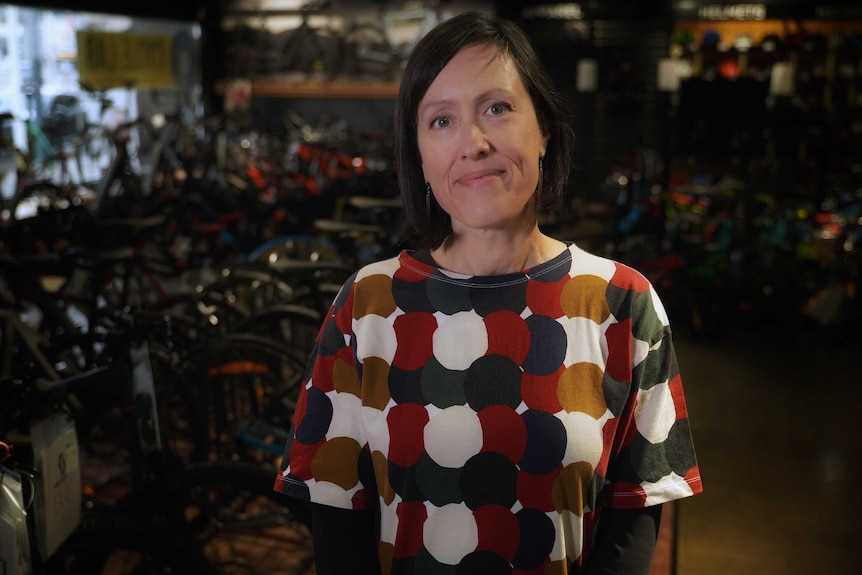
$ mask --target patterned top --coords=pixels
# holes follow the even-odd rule
[[[649,282],[633,269],[570,245],[559,257],[519,273],[471,277],[438,269],[426,252],[409,253],[364,267],[342,287],[320,331],[275,489],[300,498],[341,508],[378,511],[378,550],[383,574],[447,574],[468,573],[564,574],[586,562],[601,507],[638,508],[689,496],[702,491],[679,373],[665,310]]]

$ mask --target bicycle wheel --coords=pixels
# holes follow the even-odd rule
[[[249,311],[252,317],[261,310],[280,303],[288,303],[294,300],[296,295],[294,288],[267,269],[265,264],[254,262],[249,262],[243,266],[223,270],[220,278],[208,286],[209,291],[224,294],[225,297],[232,298],[240,305]],[[240,322],[246,325],[249,321],[249,317]]]
[[[42,575],[151,575],[187,573],[206,575],[218,575],[219,571],[214,566],[199,550],[195,543],[178,533],[171,533],[163,526],[124,516],[106,516],[87,517],[52,556],[43,564]]]
[[[206,418],[194,392],[189,383],[176,369],[177,354],[163,345],[151,344],[149,350],[155,385],[160,436],[164,448],[186,462],[205,460],[210,450]]]
[[[237,332],[250,333],[266,336],[285,345],[302,357],[307,356],[311,351],[321,324],[321,314],[315,310],[303,305],[289,304],[276,304],[260,310],[243,323],[237,326]]]
[[[158,322],[160,330],[170,328],[171,334],[159,332],[165,338],[172,338],[176,348],[189,346],[211,335],[220,335],[231,331],[233,327],[245,321],[249,316],[249,311],[243,306],[239,304],[234,294],[222,292],[205,286],[193,292],[177,293],[163,296],[147,308],[153,319]]]
[[[271,263],[284,259],[293,260],[301,260],[317,262],[340,262],[341,258],[335,245],[326,241],[315,235],[295,234],[274,238],[261,245],[248,255],[248,261]]]
[[[211,460],[271,461],[280,454],[284,441],[283,434],[288,428],[295,406],[306,365],[306,357],[269,337],[245,333],[231,333],[204,341],[184,355],[177,369],[193,388],[206,422]],[[249,435],[248,429],[260,422],[266,423],[275,433]]]

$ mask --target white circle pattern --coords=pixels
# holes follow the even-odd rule
[[[646,438],[651,444],[658,444],[663,442],[667,439],[671,429],[677,418],[676,411],[669,386],[666,382],[647,389],[639,391],[635,411],[635,419],[638,432]]]
[[[439,320],[439,325],[433,336],[433,354],[443,367],[452,370],[464,370],[470,367],[474,362],[485,354],[488,348],[488,335],[486,326],[482,318],[473,311],[457,313]]]
[[[481,423],[476,412],[466,406],[454,406],[442,410],[429,421],[424,430],[425,447],[428,454],[438,465],[447,468],[461,468],[473,456],[479,453],[483,445],[483,435]]]
[[[567,431],[567,444],[562,463],[565,466],[573,463],[582,462],[589,463],[595,470],[602,455],[603,437],[602,429],[598,421],[586,413],[580,412],[564,413],[561,418]]]
[[[427,519],[423,528],[423,539],[426,543],[428,552],[439,562],[449,565],[456,565],[467,555],[476,549],[478,542],[478,527],[474,516],[471,510],[458,504],[449,504],[435,510]]]
[[[363,361],[369,357],[378,357],[391,365],[395,355],[397,344],[396,332],[390,320],[377,315],[369,314],[355,320],[353,328],[358,345],[356,351],[359,360]]]

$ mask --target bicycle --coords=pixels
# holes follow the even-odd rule
[[[60,149],[45,130],[41,127],[30,117],[21,118],[7,112],[0,115],[0,122],[18,121],[24,125],[26,136],[26,150],[19,150],[5,134],[0,137],[3,141],[1,146],[10,150],[14,150],[20,170],[19,175],[23,177],[25,181],[51,181],[63,186],[81,184],[81,168],[76,154],[67,150],[70,146]]]
[[[0,379],[0,502],[0,530],[5,535],[0,564],[14,573],[37,573],[41,575],[153,573],[185,572],[217,575],[217,571],[190,539],[159,526],[119,512],[87,511],[79,503],[83,496],[75,479],[80,473],[79,453],[75,439],[74,422],[69,416],[74,407],[73,395],[84,389],[113,383],[114,372],[108,367],[100,367],[68,378],[50,380],[32,377]],[[58,471],[50,464],[56,456],[62,465]]]
[[[271,489],[274,466],[238,461],[184,462],[164,442],[178,439],[172,432],[177,421],[166,424],[164,420],[176,413],[170,403],[177,396],[168,392],[177,381],[155,382],[144,339],[149,329],[136,323],[134,318],[118,317],[116,326],[105,337],[107,348],[103,366],[49,384],[47,379],[23,378],[24,383],[37,383],[68,400],[69,412],[82,442],[82,477],[85,487],[87,518],[93,517],[91,530],[104,529],[105,521],[131,519],[127,532],[132,532],[134,525],[157,525],[174,540],[173,550],[181,544],[200,553],[222,573],[268,570],[267,560],[299,573],[310,563],[310,541],[307,526],[307,512]],[[262,557],[252,551],[260,541],[274,542],[274,550]],[[104,547],[114,543],[125,549],[131,545],[112,537],[100,543]],[[90,551],[91,558],[108,558],[106,549]],[[30,369],[19,364],[15,373],[26,373]],[[76,546],[86,545],[82,535],[74,540]],[[212,569],[203,567],[193,572],[210,573]],[[183,414],[194,413],[186,402]],[[139,541],[136,550],[147,542]]]
[[[7,122],[24,121],[28,136],[29,150],[22,150],[7,136],[5,129],[0,129],[0,149],[11,155],[15,166],[14,184],[11,196],[3,199],[3,207],[4,217],[12,221],[25,219],[49,208],[70,203],[77,186],[68,174],[68,154],[58,153],[44,134],[35,123],[28,119],[20,120],[10,113],[1,113],[0,118],[0,127]]]

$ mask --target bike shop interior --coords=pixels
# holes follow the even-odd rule
[[[862,500],[851,481],[862,451],[854,420],[862,405],[860,388],[862,229],[862,7],[852,0],[768,0],[746,3],[681,0],[550,2],[523,0],[167,0],[106,5],[92,0],[38,0],[0,4],[0,298],[4,312],[0,340],[0,382],[61,381],[148,353],[152,372],[173,384],[149,383],[153,404],[137,425],[161,428],[159,447],[134,435],[151,452],[175,451],[199,489],[217,489],[195,476],[200,459],[245,483],[244,494],[259,488],[254,474],[228,466],[239,459],[258,468],[277,464],[306,354],[336,289],[359,265],[397,253],[406,243],[392,161],[394,107],[403,63],[417,40],[436,23],[465,10],[487,11],[514,20],[530,35],[565,99],[578,145],[564,210],[540,223],[556,236],[635,267],[657,287],[673,326],[705,492],[675,505],[663,530],[654,575],[853,573],[862,568],[855,546],[862,535],[857,519]],[[214,538],[187,522],[171,523],[196,550],[183,565],[224,565],[226,552],[253,562],[249,547],[273,545],[272,561],[253,564],[258,573],[312,573],[306,528],[259,514],[260,531],[221,529]],[[84,508],[118,498],[160,470],[102,463],[81,469],[92,485],[79,496]],[[90,415],[80,452],[93,458],[130,447],[107,441],[126,420]],[[167,546],[163,536],[130,522],[116,535],[142,538]],[[0,401],[0,444],[10,414]],[[203,380],[212,394],[195,395]]]

